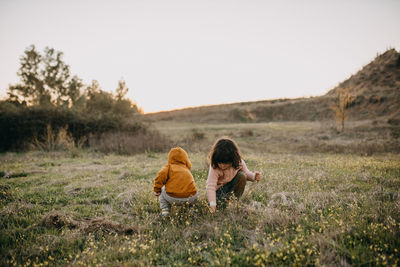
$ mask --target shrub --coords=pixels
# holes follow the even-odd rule
[[[70,144],[72,141],[76,144],[80,143],[94,133],[99,134],[115,131],[133,134],[145,129],[146,127],[138,122],[128,122],[121,116],[110,114],[96,114],[96,115],[81,113],[70,109],[51,107],[18,107],[6,102],[0,102],[0,125],[3,125],[0,129],[0,151],[19,150],[27,149],[29,144],[33,143],[40,146],[50,146],[55,144],[56,140],[55,133],[60,134],[59,139],[73,139],[68,141]],[[50,140],[52,135],[55,140]]]
[[[242,130],[240,134],[241,137],[249,137],[254,136],[254,133],[252,129],[245,129],[247,130]]]
[[[197,129],[192,129],[192,133],[190,138],[189,136],[190,139],[195,140],[201,140],[205,139],[205,133],[200,131]]]
[[[68,125],[59,129],[57,136],[52,129],[50,124],[48,124],[46,128],[46,131],[44,135],[44,136],[40,139],[44,141],[39,141],[38,138],[35,138],[32,145],[36,148],[42,150],[48,151],[57,150],[71,150],[75,147],[75,143],[74,140],[68,131]]]
[[[245,122],[249,122],[257,120],[256,119],[256,114],[243,109],[235,108],[230,113],[230,117],[231,117],[233,121]]]

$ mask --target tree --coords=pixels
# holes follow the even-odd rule
[[[72,106],[79,97],[83,85],[80,79],[76,76],[71,77],[69,66],[62,59],[63,53],[50,48],[46,47],[41,55],[36,49],[34,45],[30,45],[24,52],[20,59],[20,67],[17,74],[20,78],[20,83],[15,85],[10,85],[8,89],[9,99],[13,101],[24,102],[30,105],[41,105]]]
[[[21,78],[21,83],[16,85],[10,85],[8,89],[8,93],[10,100],[15,101],[19,101],[19,98],[22,97],[24,102],[32,104],[40,104],[46,97],[46,93],[44,92],[44,88],[43,81],[40,76],[40,65],[42,61],[42,56],[35,50],[35,46],[33,45],[25,50],[24,55],[20,59],[20,63],[21,65],[17,74]]]
[[[113,101],[114,103],[113,95],[110,93],[103,91],[100,86],[98,82],[99,81],[93,80],[91,85],[86,88],[86,93],[87,97],[86,104],[86,108],[87,112],[92,113],[106,113],[111,111],[113,107]]]
[[[55,102],[57,106],[69,106],[70,102],[69,95],[69,89],[68,85],[70,81],[70,73],[69,66],[64,63],[62,59],[63,52],[56,52],[53,48],[48,48],[46,47],[44,51],[43,62],[42,76],[44,80],[45,91],[49,91],[51,96],[55,96]]]
[[[129,89],[126,85],[126,83],[122,77],[118,82],[118,86],[116,90],[115,96],[115,100],[113,110],[113,112],[119,114],[123,115],[127,115],[140,112],[140,111],[136,104],[131,101],[130,99],[126,98],[126,94],[128,93]]]
[[[116,115],[128,116],[142,111],[129,99],[125,97],[129,90],[126,86],[125,80],[121,79],[118,84],[115,94],[103,91],[97,81],[93,80],[91,85],[86,88],[86,95],[85,108],[86,112],[93,113],[112,113]]]
[[[128,92],[129,90],[129,89],[126,85],[125,79],[121,78],[118,83],[118,86],[116,90],[116,100],[119,101],[123,100]]]
[[[349,118],[348,109],[354,101],[354,96],[350,93],[350,89],[348,88],[341,88],[337,89],[337,98],[335,99],[335,103],[331,105],[331,107],[335,112],[335,116],[339,131],[342,132],[344,131],[344,122]]]
[[[81,79],[75,75],[76,76],[73,76],[71,80],[68,81],[68,87],[67,96],[70,100],[71,101],[73,106],[75,106],[80,99],[80,98],[85,96],[81,95],[81,90],[84,86]]]

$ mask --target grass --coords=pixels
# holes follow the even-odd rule
[[[395,153],[355,153],[350,150],[340,153],[322,152],[317,148],[311,152],[311,140],[319,140],[319,145],[340,140],[343,147],[359,142],[352,131],[338,137],[314,123],[233,124],[225,125],[166,124],[156,123],[156,127],[174,143],[187,149],[193,165],[192,172],[200,192],[199,204],[194,207],[173,207],[172,216],[167,219],[160,218],[157,198],[152,195],[153,179],[167,160],[167,153],[148,152],[130,156],[98,153],[82,150],[74,157],[68,152],[48,152],[8,153],[0,155],[0,266],[42,266],[85,265],[113,266],[128,265],[204,266],[331,265],[400,265],[400,155]],[[239,143],[249,169],[262,171],[264,176],[260,183],[249,183],[240,201],[232,201],[226,210],[220,210],[210,215],[205,195],[205,184],[208,172],[207,153],[214,140],[221,135],[230,135]],[[312,139],[314,134],[327,137]]]
[[[197,151],[208,152],[210,145],[218,138],[222,136],[228,136],[234,139],[241,144],[241,150],[246,153],[255,151],[261,153],[313,153],[317,152],[322,153],[342,153],[364,155],[371,155],[375,153],[383,153],[387,152],[400,153],[400,140],[396,138],[396,134],[400,127],[396,125],[391,125],[384,121],[367,121],[350,121],[346,122],[346,127],[343,133],[337,133],[334,122],[323,123],[310,121],[304,122],[280,122],[258,123],[198,124],[183,122],[161,121],[154,123],[155,128],[170,138],[173,144],[181,146],[190,151]],[[199,136],[203,138],[195,138]]]

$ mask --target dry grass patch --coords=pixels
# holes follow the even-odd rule
[[[120,234],[131,235],[138,232],[138,228],[137,227],[125,225],[119,222],[113,221],[107,218],[96,218],[84,220],[75,220],[64,212],[62,211],[52,211],[44,215],[41,221],[40,225],[49,228],[63,229],[65,228],[72,229],[76,229],[83,232],[88,233],[96,233],[100,232],[111,233],[116,233]]]

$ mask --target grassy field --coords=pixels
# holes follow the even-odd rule
[[[171,140],[171,145],[179,145],[186,149],[193,164],[192,172],[200,192],[199,204],[194,207],[173,207],[172,214],[168,219],[161,219],[157,198],[152,195],[153,179],[167,159],[167,153],[150,152],[129,156],[110,154],[106,155],[88,150],[48,152],[8,153],[0,155],[0,223],[0,266],[60,266],[64,265],[83,266],[132,266],[143,265],[205,266],[324,265],[400,265],[400,156],[395,150],[388,154],[398,143],[391,135],[391,130],[382,125],[376,125],[360,122],[343,134],[338,134],[329,127],[313,122],[242,124],[200,124],[158,122],[153,125]],[[210,214],[205,196],[205,185],[208,169],[207,154],[214,140],[224,134],[238,141],[249,169],[263,171],[263,180],[258,183],[248,183],[241,201],[232,201],[225,210]]]

